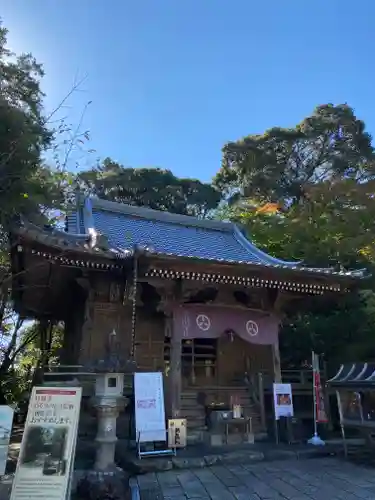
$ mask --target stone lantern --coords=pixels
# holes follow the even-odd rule
[[[94,470],[89,472],[78,486],[83,495],[82,488],[87,490],[84,498],[98,498],[98,490],[103,493],[109,490],[118,492],[113,498],[121,498],[125,481],[124,472],[117,468],[115,462],[115,452],[117,439],[116,432],[116,423],[118,415],[128,404],[127,398],[123,396],[124,378],[124,373],[134,373],[136,366],[133,360],[122,358],[120,354],[121,350],[116,338],[116,332],[114,329],[110,334],[106,343],[105,356],[86,368],[95,374],[95,394],[92,399],[93,406],[97,414],[96,456]]]
[[[106,347],[106,357],[97,361],[91,366],[91,370],[96,374],[95,383],[95,394],[93,398],[93,405],[96,410],[98,420],[97,433],[95,440],[97,445],[95,466],[95,470],[104,471],[115,467],[115,449],[117,440],[116,431],[116,423],[118,415],[126,406],[129,401],[123,396],[124,380],[124,373],[133,373],[135,369],[135,363],[128,359],[122,359],[120,355],[120,348],[116,339],[116,332],[114,329],[109,336]]]

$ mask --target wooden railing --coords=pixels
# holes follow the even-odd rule
[[[282,370],[282,382],[292,384],[293,395],[305,395],[313,393],[313,371],[310,369],[302,369],[300,370]],[[272,392],[272,386],[274,379],[272,374],[266,372],[263,374],[264,380],[264,388],[266,393]],[[322,381],[324,384],[325,377],[323,373],[321,373]]]
[[[313,371],[310,369],[302,369],[298,370],[282,370],[282,383],[291,383],[292,387],[293,400],[295,412],[295,416],[304,419],[304,418],[308,419],[313,418]],[[270,399],[273,398],[273,383],[274,381],[273,374],[269,373],[263,373],[264,383],[264,397],[266,401],[266,405],[269,413],[272,404]],[[324,394],[326,402],[326,410],[329,416],[330,411],[329,404],[329,391],[324,388]],[[321,371],[321,378],[323,387],[325,386],[326,376],[324,371]]]

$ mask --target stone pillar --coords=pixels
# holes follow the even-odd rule
[[[98,423],[97,434],[95,440],[97,446],[95,466],[95,470],[106,470],[114,466],[115,462],[114,461],[117,438],[116,431],[116,421],[121,410],[125,406],[123,402],[115,400],[106,400],[101,397],[95,405],[97,413]]]
[[[97,374],[95,395],[93,405],[96,410],[98,423],[95,441],[97,445],[96,453],[95,470],[105,471],[115,467],[115,452],[117,439],[116,430],[116,422],[120,412],[126,405],[127,401],[122,395],[123,385],[123,374]]]

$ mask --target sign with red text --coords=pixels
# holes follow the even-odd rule
[[[14,481],[10,500],[65,500],[70,484],[73,467],[82,392],[81,388],[75,387],[71,388],[45,387],[34,387],[32,392]]]
[[[135,414],[136,434],[136,441],[142,443],[160,441],[166,441],[166,430],[163,383],[163,374],[160,372],[136,373],[134,375]]]
[[[315,396],[314,405],[315,403],[315,417],[317,423],[327,423],[328,419],[326,410],[325,406],[325,402],[322,384],[321,382],[320,369],[319,355],[313,352],[312,354],[313,374],[313,380]]]

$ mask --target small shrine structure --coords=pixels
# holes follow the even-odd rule
[[[348,445],[346,439],[346,432],[355,430],[365,437],[367,445],[374,447],[375,421],[375,363],[371,362],[343,363],[334,377],[327,381],[327,385],[331,390],[335,390],[340,420],[340,424],[343,440],[345,455],[348,456]]]
[[[189,430],[203,428],[207,418],[205,409],[210,402],[228,403],[233,394],[252,419],[255,434],[265,430],[264,409],[256,395],[252,398],[249,384],[261,371],[273,372],[275,381],[281,381],[278,331],[285,306],[294,300],[296,309],[307,296],[339,296],[357,286],[366,272],[308,267],[302,263],[279,260],[256,248],[233,223],[202,219],[78,196],[76,204],[67,216],[65,231],[47,227],[37,227],[25,221],[14,227],[11,235],[13,279],[13,298],[17,312],[24,317],[37,318],[42,321],[65,321],[64,343],[59,362],[65,365],[86,365],[102,357],[109,332],[115,329],[121,355],[135,361],[139,371],[160,371],[164,373],[166,416],[187,418]]]

